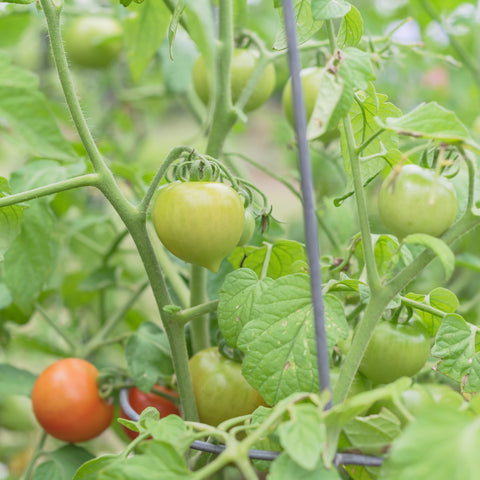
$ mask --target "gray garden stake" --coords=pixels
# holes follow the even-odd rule
[[[318,367],[320,391],[327,389],[331,392],[328,351],[325,324],[325,316],[322,289],[317,219],[308,142],[306,133],[307,127],[307,122],[300,76],[300,59],[297,46],[295,13],[291,0],[283,0],[283,14],[287,40],[289,67],[291,78],[294,120],[298,151],[298,155],[301,180],[301,187],[307,251],[310,274],[310,281],[312,296]],[[333,405],[330,400],[325,408],[329,408]]]

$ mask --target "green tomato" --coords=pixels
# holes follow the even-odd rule
[[[193,264],[204,266],[213,272],[217,272],[223,259],[235,248],[242,234],[244,225],[245,211],[242,199],[234,189],[222,183],[214,182],[176,182],[165,186],[160,189],[153,208],[153,222],[159,239],[168,250],[180,259]]]
[[[75,64],[82,67],[98,69],[104,68],[110,65],[117,59],[122,48],[122,27],[118,21],[110,17],[89,15],[78,17],[69,24],[65,32],[65,48],[69,59]]]
[[[33,412],[30,398],[18,395],[5,395],[0,398],[0,427],[14,431],[33,431],[36,427],[36,422]]]
[[[254,214],[251,209],[246,208],[245,212],[244,227],[240,238],[237,245],[240,246],[246,245],[251,239],[255,230],[255,218]]]
[[[261,394],[248,384],[241,372],[241,364],[225,357],[220,353],[217,347],[212,347],[196,353],[190,360],[189,365],[192,377],[193,386],[200,422],[215,426],[230,418],[250,414],[258,407],[265,404]]]
[[[376,326],[358,370],[375,384],[388,384],[403,376],[411,377],[420,371],[425,364],[430,354],[430,339],[426,328],[418,321],[412,321],[402,324],[395,324],[391,322],[383,321]]]
[[[308,122],[313,112],[320,87],[320,82],[322,74],[322,69],[318,67],[312,67],[301,70],[300,75],[304,99],[304,103],[306,112],[307,123]],[[294,120],[292,96],[292,92],[291,79],[289,79],[285,86],[282,97],[283,108],[288,122],[292,127],[294,124]]]
[[[403,165],[399,172],[395,168],[385,180],[380,190],[378,200],[379,214],[387,229],[400,239],[410,234],[423,233],[438,237],[447,230],[455,220],[458,210],[458,203],[455,190],[450,181],[431,170],[413,164]]]
[[[232,103],[236,103],[252,75],[259,59],[259,52],[252,49],[235,49],[233,53],[231,68],[231,87]],[[258,108],[266,102],[272,93],[275,85],[275,68],[270,62],[263,71],[250,96],[244,108],[245,113]],[[193,68],[193,82],[195,90],[204,104],[208,105],[210,97],[210,74],[207,70],[204,58],[201,54],[195,62]]]
[[[438,406],[444,406],[458,409],[464,402],[463,396],[446,385],[431,383],[415,384],[410,388],[401,393],[400,400],[403,407],[414,417],[415,417],[425,410],[434,408]],[[368,414],[378,414],[382,408],[387,408],[399,418],[402,426],[405,426],[409,420],[402,410],[390,399],[386,399],[376,402],[370,409]]]

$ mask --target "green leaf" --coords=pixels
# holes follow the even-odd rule
[[[84,463],[95,457],[92,454],[83,448],[73,445],[66,445],[53,452],[48,452],[47,461],[42,463],[35,469],[34,480],[71,480],[74,476],[78,468]]]
[[[73,149],[63,136],[49,107],[44,96],[39,91],[18,86],[6,86],[0,76],[0,113],[3,118],[2,128],[7,130],[12,141],[33,156],[50,158],[67,161],[71,161],[77,158]]]
[[[326,20],[344,17],[346,15],[347,15],[351,8],[351,4],[343,0],[312,0],[312,9],[313,17],[317,20]]]
[[[378,455],[382,453],[389,444],[400,434],[401,428],[400,420],[391,412],[387,409],[383,409],[381,414],[354,418],[344,427],[344,432],[353,447],[366,454]]]
[[[475,339],[476,327],[467,323],[460,315],[454,314],[448,314],[443,320],[436,337],[435,344],[432,350],[432,356],[439,359],[436,364],[436,369],[440,372],[452,378],[458,382],[462,382],[471,369],[474,364],[472,360],[475,354]],[[480,390],[480,385],[476,385],[476,390]]]
[[[294,273],[307,271],[308,265],[304,245],[294,241],[288,240],[277,240],[273,246],[267,272],[267,276],[274,279]],[[268,246],[260,247],[246,246],[248,247],[239,247],[234,250],[228,259],[235,269],[242,267],[251,269],[260,277],[268,250]]]
[[[0,310],[7,308],[12,302],[12,298],[7,286],[3,283],[0,283]]]
[[[403,243],[408,244],[421,245],[430,249],[434,252],[442,264],[445,274],[445,279],[448,280],[452,275],[455,265],[455,257],[451,249],[447,245],[447,244],[440,239],[426,234],[411,234],[404,238]]]
[[[413,294],[408,294],[407,297],[427,304],[446,313],[454,313],[459,305],[458,299],[454,293],[449,290],[442,287],[438,287],[430,292],[430,294],[426,297],[420,296]],[[415,309],[416,313],[417,313],[429,332],[430,336],[435,336],[443,320],[444,315],[440,316],[423,311],[419,309]]]
[[[163,442],[151,441],[142,444],[139,448],[140,453],[132,457],[107,465],[104,472],[105,477],[95,477],[98,478],[103,478],[123,480],[149,480],[156,478],[163,480],[187,480],[193,477],[193,473],[189,471],[184,456],[171,445]],[[73,480],[80,480],[76,478]]]
[[[8,364],[0,364],[0,395],[17,395],[30,396],[30,394],[36,379],[36,375],[26,370],[20,369]]]
[[[312,114],[307,126],[307,138],[309,141],[318,138],[326,132],[330,124],[330,120],[335,111],[343,92],[343,83],[340,77],[330,74],[327,69],[323,69],[319,81],[319,89]]]
[[[269,480],[290,480],[294,479],[311,480],[341,480],[340,475],[334,467],[327,469],[320,459],[312,470],[306,470],[299,465],[286,453],[282,453],[272,464],[268,479]]]
[[[385,122],[378,120],[378,123],[387,129],[401,134],[438,140],[448,142],[468,142],[471,138],[468,130],[465,126],[458,118],[455,113],[439,105],[435,102],[423,103],[407,114],[397,118],[387,118]]]
[[[237,347],[237,341],[242,329],[252,317],[252,312],[256,300],[262,293],[274,281],[268,277],[261,281],[258,278],[255,272],[246,268],[242,268],[232,272],[226,276],[224,283],[219,292],[218,317],[219,326],[225,339],[229,345],[235,348]]]
[[[401,269],[410,263],[413,259],[412,255],[409,249],[405,246],[399,249],[399,243],[395,238],[389,235],[382,235],[378,236],[374,236],[375,246],[374,250],[375,258],[379,274],[384,278],[390,278]]]
[[[53,270],[58,253],[58,237],[52,234],[55,230],[55,222],[52,213],[44,203],[36,201],[32,203],[30,207],[24,211],[24,220],[20,234],[14,240],[5,254],[4,268],[5,274],[5,282],[9,289],[14,302],[25,311],[31,308],[33,303],[42,291]]]
[[[119,455],[107,454],[109,455],[104,455],[89,461],[83,464],[77,471],[75,475],[72,480],[99,480],[100,478],[111,479],[111,480],[116,479],[120,480],[123,477],[106,477],[108,476],[102,477],[102,474],[108,470],[108,468],[117,463],[122,461],[122,457]]]
[[[297,31],[297,42],[300,45],[311,39],[316,32],[323,26],[323,20],[315,20],[312,15],[311,0],[294,0],[294,8]],[[287,48],[287,42],[285,28],[283,18],[283,8],[279,8],[280,21],[280,25],[273,47],[274,50],[283,50]]]
[[[313,470],[319,461],[323,450],[326,439],[325,425],[322,420],[322,413],[316,405],[310,404],[300,404],[290,411],[290,419],[279,426],[278,431],[281,444],[290,458],[303,468],[307,470]]]
[[[150,62],[165,38],[170,17],[170,13],[164,2],[160,2],[155,0],[145,0],[141,5],[135,4],[131,4],[129,8],[130,14],[123,22],[124,36],[127,47],[127,58],[131,74],[134,81],[138,81],[143,72]]]
[[[22,36],[29,25],[32,18],[31,12],[25,12],[25,13],[17,11],[6,15],[0,16],[0,31],[2,34],[0,37],[0,47],[15,45],[20,42]],[[2,55],[0,52],[0,65],[2,62]]]
[[[344,48],[350,46],[354,47],[358,44],[362,37],[363,31],[363,20],[360,13],[357,8],[352,5],[346,16],[342,20],[337,36],[337,43],[340,48]]]
[[[168,340],[164,331],[158,326],[151,322],[144,322],[135,334],[129,337],[126,345],[125,354],[127,363],[135,384],[141,391],[150,392],[160,376],[168,376],[173,374],[173,368]]]
[[[144,424],[154,439],[174,446],[177,452],[185,454],[188,450],[193,442],[196,438],[196,434],[192,430],[188,430],[182,418],[176,415],[170,415],[157,421],[147,420]]]
[[[23,207],[15,205],[0,208],[0,259],[1,259],[10,246],[13,241],[18,235],[20,233],[23,220]],[[0,198],[5,196],[11,192],[8,182],[5,178],[0,177]]]
[[[457,480],[476,479],[480,468],[480,458],[477,453],[480,446],[480,423],[478,419],[474,419],[467,413],[439,406],[434,409],[430,409],[418,415],[415,421],[409,425],[393,444],[386,461],[381,469],[380,480],[410,480],[414,479]]]
[[[309,277],[303,274],[294,274],[276,279],[256,300],[250,319],[243,329],[238,339],[238,346],[245,354],[242,371],[249,383],[261,393],[267,403],[273,404],[297,391],[314,392],[318,391],[318,379],[315,335]],[[331,353],[337,340],[348,335],[348,327],[341,302],[332,295],[326,295],[324,299],[326,328],[329,352]]]

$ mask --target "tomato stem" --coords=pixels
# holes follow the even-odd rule
[[[210,332],[209,328],[210,322],[208,314],[203,314],[196,317],[195,321],[190,324],[191,339],[193,354],[207,348],[210,346]],[[190,304],[192,308],[204,304],[207,298],[206,287],[206,283],[207,273],[206,269],[198,265],[191,264],[191,270],[190,287],[191,291]]]

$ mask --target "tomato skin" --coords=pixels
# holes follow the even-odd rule
[[[69,59],[75,64],[81,67],[99,69],[107,67],[117,59],[122,47],[121,34],[122,36],[122,28],[119,22],[111,17],[97,16],[81,16],[72,21],[67,27],[64,37],[65,41],[65,48]]]
[[[259,52],[252,49],[234,49],[231,66],[231,87],[232,103],[236,103],[251,76],[259,60]],[[275,68],[270,62],[263,71],[252,93],[244,107],[244,111],[247,112],[257,109],[266,102],[272,93],[275,86]],[[210,80],[206,65],[204,58],[200,55],[195,62],[193,68],[193,82],[195,90],[204,104],[208,105],[210,97]]]
[[[34,413],[38,421],[48,434],[60,440],[72,443],[87,441],[99,435],[110,426],[113,419],[114,411],[114,405],[100,398],[97,383],[98,371],[94,365],[82,359],[76,358],[66,358],[53,363],[38,376],[32,391],[32,405]]]
[[[141,414],[144,409],[150,406],[156,408],[160,414],[160,418],[162,418],[172,414],[180,416],[180,411],[174,403],[166,398],[151,392],[145,393],[135,387],[129,389],[128,397],[129,403],[133,410],[139,414]],[[161,385],[156,385],[155,389],[171,396],[178,397],[178,393]],[[129,438],[134,440],[139,434],[123,426],[122,427]],[[121,418],[130,419],[121,408],[120,413]]]
[[[222,261],[236,246],[241,236],[243,230],[245,214],[242,199],[232,188],[224,184],[216,182],[176,182],[161,188],[155,201],[152,214],[154,226],[160,240],[169,251],[182,260],[195,264],[203,266],[216,273]]]
[[[399,173],[395,168],[383,183],[379,193],[378,200],[379,214],[386,228],[400,239],[410,234],[423,233],[438,237],[447,230],[455,220],[458,210],[458,203],[456,193],[452,184],[445,178],[436,174],[433,170],[423,168],[413,164],[403,165]]]
[[[192,377],[193,386],[200,422],[215,426],[226,420],[235,417],[252,413],[258,406],[265,405],[263,398],[254,388],[250,386],[241,373],[241,364],[226,358],[219,352],[217,347],[212,347],[196,353],[190,360],[189,364]]]
[[[403,376],[412,377],[424,366],[430,353],[430,339],[426,328],[419,321],[412,321],[402,324],[395,324],[391,322],[383,321],[376,326],[360,365],[359,371],[375,384],[387,384]]]
[[[308,122],[313,112],[320,87],[320,82],[322,74],[322,69],[318,67],[311,67],[301,70],[300,75],[307,121]],[[289,79],[284,88],[282,96],[282,103],[285,115],[287,120],[292,127],[294,124],[293,105],[292,98],[292,90],[291,79]]]
[[[247,244],[251,239],[255,230],[255,217],[251,209],[246,208],[245,211],[244,227],[240,238],[237,244],[239,246],[243,246]]]

